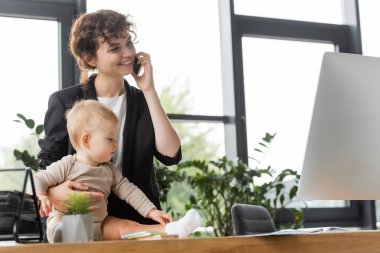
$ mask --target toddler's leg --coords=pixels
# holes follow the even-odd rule
[[[166,224],[165,228],[165,232],[168,234],[174,234],[178,235],[179,238],[185,238],[189,236],[195,229],[201,225],[202,221],[202,220],[198,212],[194,209],[190,209],[185,215],[185,216],[178,220],[170,223]]]
[[[48,225],[47,230],[47,238],[49,242],[49,243],[53,243],[62,242],[62,222],[56,222]]]
[[[121,235],[135,232],[144,231],[164,231],[164,225],[159,224],[155,225],[150,225],[140,224],[134,221],[109,216],[103,221],[102,228],[102,234],[103,240],[117,240],[121,239]]]
[[[103,240],[119,240],[121,237],[121,235],[131,233],[142,231],[164,231],[168,234],[173,234],[178,235],[179,238],[185,238],[189,236],[196,228],[200,226],[202,222],[201,218],[199,214],[196,210],[192,209],[185,214],[185,216],[178,220],[164,225],[158,224],[154,225],[150,225],[140,224],[136,222],[130,220],[120,219],[115,217],[109,216],[105,219],[102,225],[102,234]]]

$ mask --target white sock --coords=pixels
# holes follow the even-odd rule
[[[170,235],[174,235],[172,234],[178,235],[179,238],[185,238],[189,236],[195,229],[201,225],[202,221],[202,220],[198,212],[194,209],[189,209],[191,210],[188,210],[184,217],[176,221],[170,222],[172,223],[167,223],[165,227],[165,232]]]

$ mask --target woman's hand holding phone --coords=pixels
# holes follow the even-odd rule
[[[137,85],[144,93],[148,91],[155,91],[153,77],[150,55],[144,52],[138,52],[135,57],[134,72],[132,74],[137,84]],[[139,68],[138,74],[136,74],[135,70],[137,70],[138,66],[138,65],[142,65]]]
[[[140,71],[141,65],[138,61],[138,57],[136,56],[135,56],[133,64],[133,71],[137,76],[139,72]]]

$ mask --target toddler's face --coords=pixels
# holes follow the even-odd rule
[[[118,123],[109,121],[104,121],[91,135],[90,144],[90,148],[89,153],[93,160],[99,163],[109,162],[112,158],[117,149],[118,139],[119,134],[118,131]]]

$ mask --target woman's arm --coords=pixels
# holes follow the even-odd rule
[[[64,210],[65,208],[64,201],[65,203],[66,197],[67,195],[76,191],[82,191],[88,194],[91,203],[93,203],[100,200],[104,197],[102,193],[96,192],[88,192],[86,191],[90,188],[89,187],[78,182],[72,181],[67,181],[54,187],[48,189],[47,194],[47,195],[49,199],[53,204],[56,209],[60,210]],[[97,208],[97,206],[92,205],[89,209],[93,210]]]
[[[38,160],[39,168],[44,169],[52,163],[59,160],[64,156],[68,154],[68,147],[69,143],[67,130],[66,125],[66,121],[64,117],[67,108],[66,107],[64,102],[61,98],[60,91],[54,93],[50,96],[48,104],[48,108],[45,115],[44,123],[44,127],[45,137],[38,141],[40,148],[41,149],[37,156]]]
[[[85,185],[78,182],[72,181],[67,180],[72,170],[73,159],[75,159],[71,156],[67,156],[47,167],[46,170],[41,170],[34,175],[36,191],[43,193],[49,200],[53,204],[56,209],[61,210],[65,209],[64,203],[66,199],[67,195],[75,191],[86,191],[90,188]],[[91,192],[87,192],[87,193],[92,201],[97,201],[103,197],[103,193]]]
[[[174,129],[169,120],[161,105],[157,94],[154,88],[144,92],[144,95],[148,105],[152,120],[154,128],[155,134],[155,140],[157,151],[164,155],[171,157],[174,157],[177,153],[179,149],[180,145],[180,141],[179,137],[177,133]]]
[[[137,54],[137,55],[142,66],[144,70],[143,74],[139,76],[132,74],[135,79],[137,84],[142,91],[146,100],[151,116],[155,133],[155,142],[157,151],[166,156],[173,157],[177,154],[181,144],[180,139],[177,133],[174,129],[161,105],[156,91],[154,86],[152,65],[151,64],[150,56],[145,53],[141,52]]]

